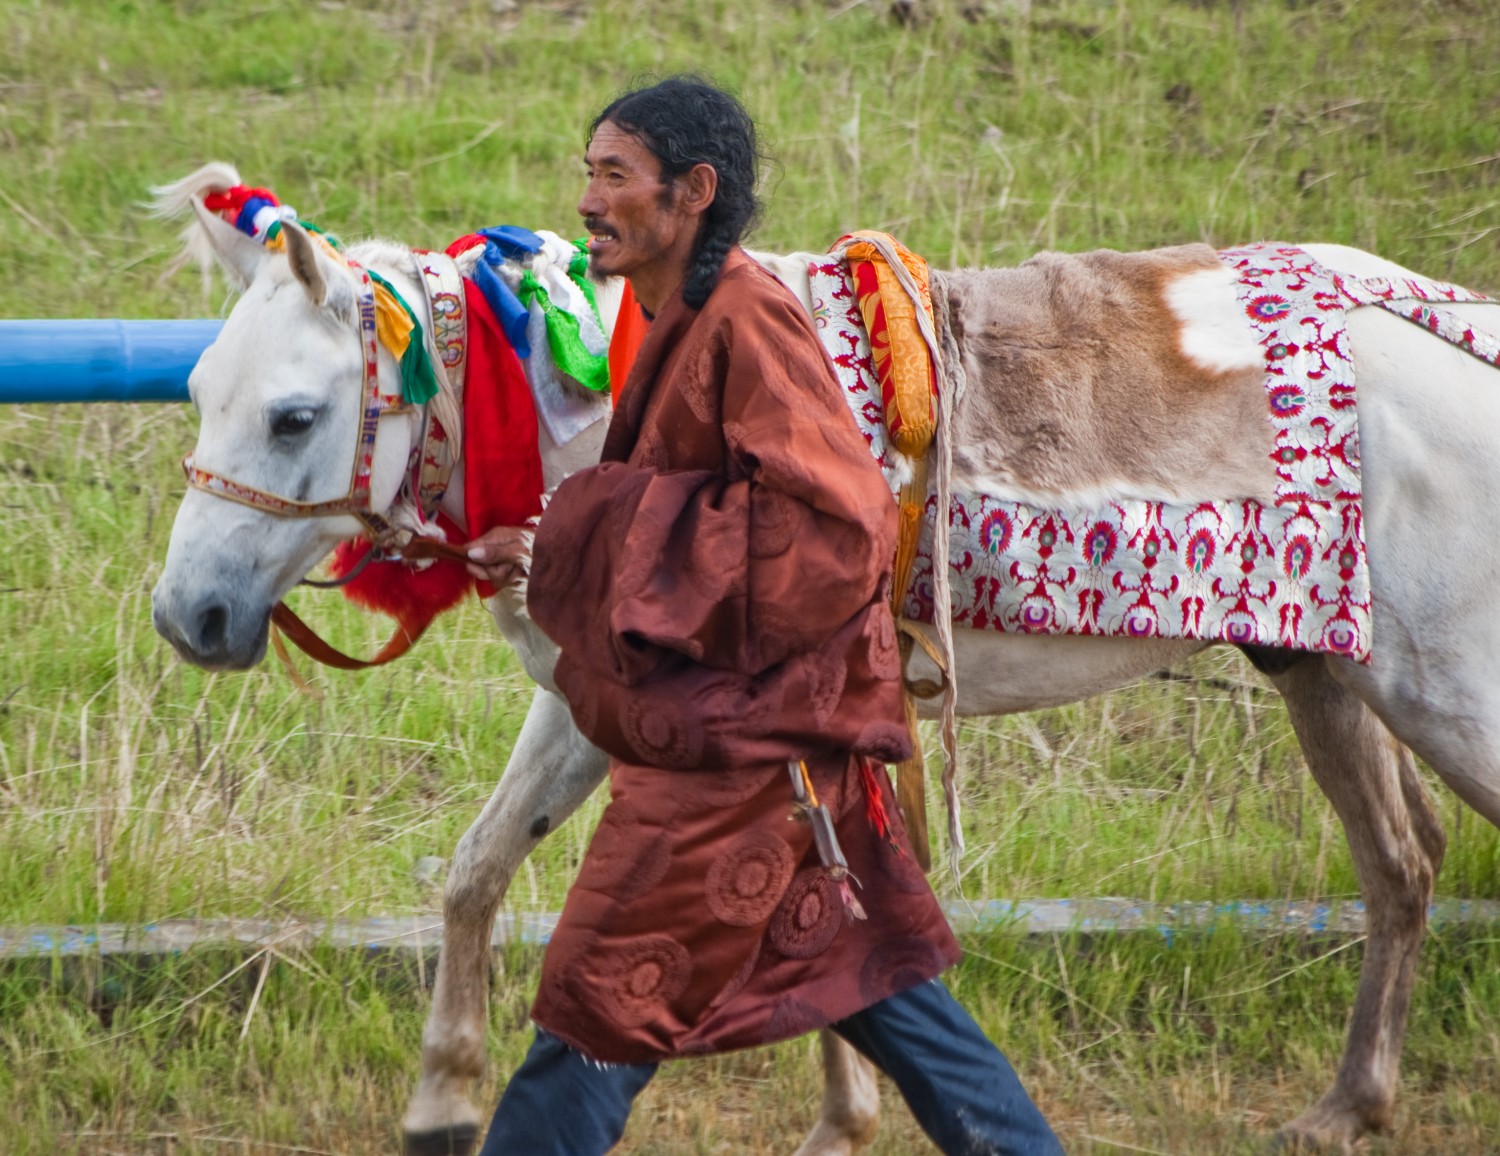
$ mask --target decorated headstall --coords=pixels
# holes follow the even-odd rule
[[[190,453],[183,462],[188,484],[204,492],[282,517],[303,518],[349,514],[361,522],[369,539],[378,547],[393,550],[409,543],[411,532],[399,530],[371,508],[370,486],[379,421],[383,416],[408,413],[437,394],[438,387],[419,324],[406,303],[384,279],[343,254],[336,239],[305,222],[301,226],[326,253],[355,272],[358,327],[362,353],[362,382],[358,439],[347,492],[341,497],[311,503],[278,495],[197,465]],[[269,190],[238,186],[206,197],[203,204],[273,252],[285,250],[284,221],[296,221],[296,211],[281,204]],[[401,370],[401,392],[383,392],[379,382],[377,342],[384,343],[399,359]]]
[[[348,515],[360,521],[363,537],[337,546],[330,564],[334,579],[303,584],[341,587],[351,601],[396,617],[398,631],[374,659],[363,661],[344,655],[319,638],[282,602],[273,609],[272,622],[304,651],[327,665],[354,670],[390,661],[409,647],[438,613],[454,605],[474,586],[462,547],[446,540],[460,529],[437,513],[464,445],[464,514],[471,537],[497,525],[520,525],[540,511],[543,474],[537,442],[538,422],[560,446],[609,412],[609,338],[601,324],[582,243],[511,226],[488,228],[458,239],[443,252],[412,251],[422,320],[390,282],[345,254],[335,238],[302,220],[267,189],[237,186],[205,196],[203,205],[273,252],[286,249],[285,223],[295,222],[329,257],[354,271],[363,366],[358,441],[346,494],[314,503],[285,497],[184,461],[188,481],[195,489],[278,516],[297,518]],[[408,476],[398,497],[403,525],[371,507],[370,485],[379,420],[420,409],[422,424],[408,463]],[[400,391],[381,389],[377,345],[385,345],[400,365]],[[285,650],[274,630],[271,639],[285,661]],[[411,564],[368,567],[371,560]],[[563,388],[563,377],[583,388]],[[465,387],[471,371],[480,379]]]

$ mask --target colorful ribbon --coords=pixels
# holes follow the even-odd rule
[[[516,226],[498,226],[480,230],[454,243],[447,251],[452,257],[482,244],[485,248],[471,275],[518,356],[525,360],[532,356],[532,344],[527,331],[532,307],[539,308],[545,321],[548,347],[558,368],[592,392],[604,392],[609,389],[608,342],[599,319],[593,289],[586,276],[587,256],[583,242],[570,243],[551,233],[538,233]],[[500,272],[509,260],[517,263],[523,271],[514,290]]]

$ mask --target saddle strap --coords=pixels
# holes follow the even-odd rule
[[[1453,284],[1416,278],[1348,278],[1335,274],[1333,280],[1340,293],[1355,306],[1378,306],[1423,328],[1487,364],[1500,368],[1500,338],[1489,332],[1476,328],[1442,305],[1459,303],[1497,304],[1495,299]]]
[[[925,873],[931,868],[930,839],[925,786],[925,760],[918,728],[914,694],[922,693],[905,678],[905,660],[911,651],[908,644],[902,647],[903,695],[906,722],[913,744],[912,754],[896,766],[896,788],[897,804],[905,823],[916,860]],[[898,495],[899,520],[897,546],[894,559],[891,609],[903,638],[913,638],[923,646],[946,674],[946,665],[934,651],[927,639],[911,627],[901,614],[910,583],[925,507],[927,484],[927,460],[925,454],[913,460],[913,475]]]

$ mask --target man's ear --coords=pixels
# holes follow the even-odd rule
[[[699,163],[681,177],[683,192],[681,206],[696,215],[705,213],[715,200],[717,192],[718,176],[716,169],[707,163]]]

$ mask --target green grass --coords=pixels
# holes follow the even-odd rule
[[[8,1141],[7,1153],[277,1151],[390,1152],[424,1013],[424,966],[412,954],[378,959],[314,950],[248,959],[209,952],[147,966],[123,960],[0,967],[0,1041],[11,1061],[0,1073],[0,1101],[31,1126]],[[1356,982],[1359,952],[1328,941],[1248,941],[1223,928],[1169,946],[1153,935],[1021,941],[1002,935],[968,938],[968,959],[950,978],[955,992],[1017,1063],[1046,1112],[1061,1125],[1070,1152],[1146,1151],[1247,1154],[1263,1150],[1263,1131],[1315,1098],[1342,1046],[1341,1024]],[[1404,1113],[1396,1134],[1370,1143],[1373,1156],[1417,1156],[1486,1151],[1500,1118],[1493,1090],[1500,1067],[1500,950],[1495,941],[1437,937],[1426,952],[1407,1051]],[[788,1152],[815,1119],[819,1094],[812,1039],[706,1061],[668,1065],[640,1100],[622,1150],[630,1153]],[[537,954],[517,950],[505,956],[494,987],[492,1056],[496,1073],[514,1068],[528,1043],[523,1024],[537,977]],[[878,1155],[927,1150],[889,1085]],[[493,1074],[480,1091],[491,1102],[497,1090]]]
[[[507,221],[574,231],[585,124],[618,88],[640,73],[700,67],[741,90],[773,154],[762,248],[822,248],[851,226],[889,228],[939,265],[1016,263],[1039,249],[1316,239],[1362,246],[1432,275],[1500,292],[1500,10],[1486,0],[930,2],[904,27],[883,3],[484,2],[211,3],[206,0],[0,0],[0,317],[178,317],[221,313],[231,301],[186,273],[161,281],[177,239],[140,209],[150,187],[222,158],[346,239],[379,233],[434,248],[475,227]],[[477,605],[450,615],[400,664],[369,676],[318,674],[319,699],[301,696],[274,663],[244,676],[209,676],[180,664],[149,629],[149,599],[183,484],[174,462],[194,439],[187,407],[34,407],[0,411],[0,925],[433,910],[438,891],[411,876],[420,856],[446,856],[493,786],[530,697],[526,680]],[[124,964],[0,970],[0,1151],[386,1151],[413,1072],[425,996],[418,964],[312,953],[261,963],[205,952],[133,975]],[[1357,890],[1337,822],[1309,780],[1277,700],[1232,652],[1211,652],[1179,674],[1073,707],[965,725],[966,896],[1125,895],[1157,900],[1351,896]],[[1008,1050],[1078,1151],[1119,1151],[1090,1136],[1172,1153],[1238,1152],[1317,1097],[1336,1063],[1360,950],[1339,941],[1243,941],[1223,932],[1184,940],[977,941],[954,986]],[[1493,1145],[1500,1060],[1496,945],[1451,935],[1424,954],[1397,1135],[1370,1148],[1383,1154],[1483,1152]],[[819,1089],[807,1042],[672,1069],[647,1092],[627,1141],[633,1152],[786,1151],[812,1118]],[[1451,840],[1439,894],[1500,898],[1500,837],[1435,787]],[[511,888],[513,910],[557,909],[600,808],[597,798],[545,841]],[[491,1051],[498,1074],[518,1061],[536,957],[519,953],[498,974]],[[296,604],[348,649],[373,650],[385,626],[311,592]],[[880,1152],[922,1150],[905,1111],[889,1096]]]

